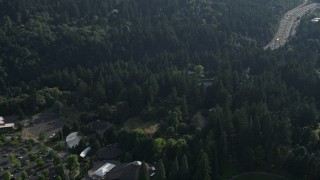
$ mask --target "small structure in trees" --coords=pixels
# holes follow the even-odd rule
[[[83,150],[80,154],[80,157],[85,158],[83,157],[87,157],[86,156],[91,149],[91,147],[87,147],[87,148]]]
[[[73,132],[69,134],[66,138],[66,142],[69,148],[72,148],[78,145],[81,139],[81,136],[79,136],[79,132]]]
[[[112,160],[108,161],[105,161],[96,163],[94,168],[93,169],[89,171],[89,177],[93,179],[115,179],[124,180],[129,179],[136,180],[138,179],[138,175],[142,165],[142,162],[138,161],[131,162],[127,163],[121,163],[117,161],[113,161]],[[148,164],[144,164],[147,166],[147,174],[151,177],[155,175],[155,171],[156,169],[155,167]],[[91,175],[90,173],[91,171],[92,173]]]
[[[15,129],[15,127],[14,123],[5,123],[5,121],[3,117],[1,115],[0,117],[0,130],[10,130]]]

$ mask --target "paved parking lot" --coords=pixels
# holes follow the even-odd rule
[[[48,153],[42,152],[40,151],[39,144],[36,140],[41,132],[45,132],[47,139],[53,134],[61,129],[64,123],[64,119],[56,117],[54,114],[48,113],[43,113],[35,116],[32,121],[24,120],[24,127],[21,133],[22,141],[17,143],[16,145],[10,144],[10,140],[6,143],[0,148],[0,179],[4,179],[4,174],[8,171],[13,175],[13,179],[17,179],[20,175],[22,171],[26,171],[28,175],[28,179],[34,180],[38,179],[38,177],[44,169],[49,169],[48,179],[56,179],[56,173],[55,173],[53,161],[47,157]],[[9,154],[14,155],[16,159],[20,162],[22,168],[15,168],[8,158]],[[44,161],[44,165],[39,167],[36,162],[31,161],[29,154],[34,154],[36,157],[36,159],[41,159]],[[34,144],[28,146],[28,140],[26,139],[31,139],[35,140]],[[13,136],[19,136],[17,135],[10,135]]]
[[[42,171],[47,168],[49,171],[49,175],[50,179],[55,179],[55,172],[53,167],[54,167],[52,159],[48,158],[47,154],[40,151],[38,147],[35,143],[30,151],[28,149],[24,154],[24,152],[27,147],[27,143],[19,143],[21,144],[16,147],[11,146],[13,145],[6,144],[1,147],[0,152],[1,156],[0,157],[0,166],[2,169],[2,171],[0,171],[0,179],[4,179],[4,175],[8,170],[13,176],[13,178],[18,178],[20,175],[22,171],[26,171],[28,175],[28,179],[38,179],[39,173],[40,175]],[[30,154],[35,154],[37,159],[38,158],[42,158],[44,160],[44,164],[42,167],[38,167],[36,163],[37,162],[32,162],[30,159]],[[21,164],[21,168],[15,168],[11,162],[10,164],[9,158],[9,154],[11,154],[15,156]],[[30,161],[28,166],[26,162]]]

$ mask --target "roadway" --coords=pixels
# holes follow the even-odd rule
[[[320,7],[320,4],[318,3],[307,4],[307,1],[304,1],[304,2],[295,8],[290,10],[284,15],[280,21],[280,23],[277,31],[274,37],[271,42],[268,43],[264,48],[265,50],[268,49],[274,50],[282,46],[287,42],[289,37],[295,35],[297,26],[298,26],[300,22],[300,18],[304,15],[311,12]]]

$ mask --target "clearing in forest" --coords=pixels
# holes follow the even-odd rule
[[[123,126],[133,130],[138,128],[143,129],[146,134],[150,134],[150,135],[154,134],[157,130],[159,125],[158,123],[154,121],[150,121],[146,122],[138,118],[130,118],[132,119],[128,119]]]

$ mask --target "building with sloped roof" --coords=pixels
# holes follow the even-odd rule
[[[94,172],[90,175],[89,173],[89,177],[91,177],[91,179],[96,179],[117,180],[137,180],[139,175],[139,171],[142,163],[140,161],[136,161],[127,163],[122,163],[117,161],[113,161],[112,160],[108,161],[104,161],[104,163],[101,162],[95,165],[93,165],[97,167],[90,171]],[[150,165],[151,164],[147,164],[150,178],[151,177],[155,175],[155,167]]]
[[[93,173],[93,178],[96,179],[104,179],[104,178],[106,174],[107,173],[111,171],[112,169],[116,167],[116,166],[117,165],[113,164],[107,162]]]

